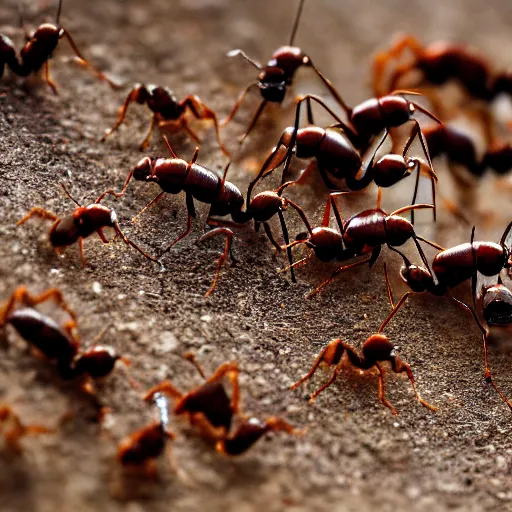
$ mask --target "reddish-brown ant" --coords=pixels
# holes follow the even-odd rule
[[[432,263],[432,268],[437,278],[437,282],[434,282],[431,272],[423,268],[412,264],[405,255],[398,251],[404,262],[400,275],[411,291],[405,293],[398,302],[394,305],[390,286],[388,280],[388,292],[393,309],[381,326],[379,333],[404,304],[409,297],[417,293],[428,292],[437,296],[445,296],[471,314],[482,335],[484,349],[485,375],[486,381],[492,385],[506,404],[512,409],[512,404],[497,387],[494,381],[488,364],[487,345],[488,332],[477,317],[475,309],[449,294],[448,290],[457,286],[462,283],[471,279],[473,300],[476,295],[477,273],[487,276],[497,276],[504,269],[510,269],[512,265],[512,260],[510,244],[510,235],[512,231],[512,222],[507,226],[499,244],[491,242],[474,242],[474,235],[475,229],[473,228],[470,242],[440,251],[435,257]],[[488,310],[489,315],[493,310]]]
[[[52,287],[39,295],[33,295],[29,293],[25,286],[20,286],[14,291],[4,307],[0,311],[0,328],[8,324],[15,328],[21,337],[49,360],[55,362],[59,376],[64,379],[73,379],[79,377],[99,379],[111,374],[118,359],[129,365],[128,360],[116,354],[112,348],[107,346],[94,346],[85,352],[79,353],[79,340],[74,331],[77,325],[75,314],[66,303],[60,290]],[[53,299],[59,307],[70,315],[70,319],[62,326],[58,325],[54,320],[35,309],[37,305]],[[17,309],[17,305],[23,305],[22,309]]]
[[[379,256],[383,245],[395,251],[395,247],[405,244],[408,240],[412,239],[424,264],[430,268],[427,260],[419,244],[418,239],[439,249],[439,246],[415,233],[414,226],[399,214],[415,209],[434,208],[429,204],[417,204],[404,207],[389,214],[383,211],[378,204],[376,209],[366,210],[353,216],[346,221],[342,219],[339,209],[334,198],[346,192],[337,192],[329,195],[326,205],[322,225],[313,229],[309,226],[305,237],[301,237],[289,246],[304,244],[313,250],[315,255],[320,261],[327,262],[334,260],[344,262],[360,257],[364,257],[358,261],[338,267],[332,275],[308,294],[306,298],[313,296],[330,283],[335,276],[344,271],[368,263],[371,268]],[[333,210],[340,232],[329,227],[331,206]],[[298,262],[293,265],[302,263]]]
[[[27,425],[23,424],[19,416],[8,406],[0,405],[0,434],[4,437],[7,447],[12,450],[18,452],[22,449],[19,444],[20,439],[25,436],[38,435],[52,432],[52,429],[39,425]]]
[[[286,160],[283,172],[282,182],[285,181],[291,156],[316,160],[316,167],[314,161],[302,172],[300,177],[290,184],[302,184],[311,172],[317,169],[327,188],[340,191],[341,186],[338,180],[344,180],[345,187],[352,192],[364,189],[373,181],[379,187],[390,187],[411,174],[416,168],[417,176],[413,200],[414,204],[417,193],[420,172],[428,175],[432,182],[433,203],[435,207],[435,182],[437,178],[432,168],[423,164],[420,159],[406,156],[416,136],[423,142],[419,125],[415,125],[403,149],[401,154],[386,154],[375,163],[375,155],[387,137],[387,128],[383,131],[382,136],[371,157],[363,164],[360,154],[351,141],[355,136],[347,125],[317,96],[308,95],[297,102],[295,126],[287,128],[283,133],[274,149],[249,187],[250,192],[261,178],[268,175]],[[303,102],[307,104],[309,117],[311,118],[311,101],[317,102],[333,116],[337,123],[325,129],[314,125],[299,129],[300,109]],[[275,161],[282,147],[288,149],[286,158]],[[424,145],[425,157],[430,161],[426,145]]]
[[[388,50],[377,54],[374,61],[373,86],[376,94],[384,94],[395,89],[403,77],[416,70],[421,72],[423,82],[437,85],[441,85],[451,80],[455,80],[472,96],[489,102],[501,92],[512,92],[510,73],[496,73],[482,56],[472,52],[465,46],[442,41],[434,43],[425,47],[413,36],[407,35],[400,39]],[[394,68],[389,78],[388,84],[383,83],[388,62],[399,57],[407,49],[412,53],[413,59],[408,62]]]
[[[198,120],[211,120],[214,125],[219,146],[226,156],[230,156],[220,139],[219,128],[216,115],[197,95],[189,95],[180,102],[170,89],[154,85],[136,84],[128,94],[123,105],[120,110],[119,118],[112,128],[106,130],[102,142],[113,132],[117,130],[123,122],[129,105],[134,102],[142,105],[146,104],[153,114],[149,131],[146,137],[140,146],[141,151],[148,147],[155,127],[164,128],[177,125],[186,132],[192,140],[199,144],[199,137],[189,128],[186,115],[189,110]]]
[[[279,215],[286,244],[288,239],[287,230],[282,211],[289,206],[293,207],[304,220],[305,215],[301,208],[292,201],[280,196],[280,190],[263,192],[252,198],[248,197],[248,207],[244,210],[244,199],[240,189],[225,179],[230,164],[225,168],[222,178],[212,171],[196,163],[199,151],[198,147],[189,163],[175,154],[166,137],[164,138],[173,158],[168,159],[151,157],[144,157],[129,173],[121,191],[108,190],[97,199],[101,200],[107,193],[119,197],[123,196],[132,178],[138,181],[156,182],[162,190],[142,211],[158,202],[166,193],[175,194],[185,191],[188,217],[186,230],[171,243],[162,253],[168,252],[174,245],[190,233],[195,212],[194,199],[211,205],[207,221],[210,225],[233,225],[213,218],[231,215],[235,224],[245,224],[251,220],[255,221],[257,228],[259,223],[263,224],[267,236],[276,249],[281,250],[280,245],[275,241],[268,222],[275,214]],[[215,287],[221,267],[231,250],[232,231],[226,227],[219,227],[207,233],[199,239],[200,242],[217,235],[222,235],[226,237],[225,249],[218,261],[215,279],[206,296],[210,295]]]
[[[26,34],[26,43],[20,51],[18,60],[13,42],[7,37],[0,34],[0,79],[6,65],[16,74],[24,77],[37,72],[44,66],[44,79],[56,94],[58,86],[50,79],[49,61],[61,38],[66,37],[76,56],[75,60],[81,65],[88,68],[100,79],[105,81],[113,88],[119,88],[100,71],[83,58],[68,31],[59,25],[59,21],[62,7],[62,0],[59,0],[59,4],[55,24],[47,23],[42,24],[32,35]]]
[[[163,453],[168,441],[175,438],[174,434],[168,430],[168,399],[160,393],[156,393],[153,397],[159,413],[159,421],[153,423],[131,434],[125,438],[119,443],[117,456],[119,463],[128,468],[133,468],[141,470],[147,474],[153,473],[153,461]]]
[[[33,207],[16,225],[21,225],[34,216],[53,221],[49,231],[50,244],[58,253],[63,248],[79,242],[80,252],[83,267],[86,263],[82,241],[96,232],[104,244],[108,242],[102,230],[108,227],[113,228],[116,233],[126,244],[131,246],[148,259],[160,264],[157,259],[152,257],[146,253],[132,241],[126,237],[120,228],[115,211],[99,203],[105,194],[100,195],[94,203],[84,207],[70,195],[65,185],[61,183],[65,193],[77,206],[71,214],[61,217],[52,212],[40,207]]]
[[[385,397],[384,375],[385,371],[381,364],[386,361],[390,363],[392,371],[397,374],[405,372],[412,385],[416,397],[420,404],[434,411],[437,409],[421,398],[416,388],[415,382],[412,371],[409,365],[401,360],[395,353],[395,348],[386,335],[379,333],[369,337],[363,345],[360,354],[351,346],[340,339],[332,340],[320,353],[308,373],[289,388],[294,390],[312,377],[320,365],[326,365],[334,368],[329,380],[310,396],[311,403],[320,393],[333,384],[345,364],[344,354],[346,354],[350,365],[361,370],[369,370],[375,367],[379,372],[379,402],[389,408],[394,414],[398,414],[396,410]]]
[[[297,14],[288,46],[284,46],[275,51],[265,67],[261,65],[246,55],[244,51],[238,49],[230,51],[228,57],[241,56],[259,70],[258,81],[250,84],[247,88],[243,90],[229,115],[222,123],[224,125],[230,122],[236,114],[249,90],[257,86],[263,99],[252,119],[246,131],[240,138],[240,143],[246,138],[255,126],[267,103],[282,103],[287,89],[292,83],[296,71],[302,66],[311,67],[328,89],[334,96],[339,97],[332,84],[313,64],[310,57],[305,54],[301,49],[293,45],[304,3],[304,0],[300,0]]]
[[[233,362],[220,365],[210,378],[206,379],[205,383],[187,394],[181,394],[170,381],[165,381],[151,389],[145,396],[146,401],[153,398],[156,393],[164,393],[177,400],[174,410],[174,414],[179,415],[185,414],[191,424],[199,429],[204,437],[215,442],[217,451],[233,456],[242,454],[246,451],[265,434],[272,431],[284,431],[291,434],[300,433],[286,422],[278,417],[270,417],[262,421],[254,417],[248,418],[241,417],[239,413],[239,401],[240,397],[238,379],[239,370],[237,364]],[[223,383],[223,378],[227,378],[231,384],[232,390],[231,400]],[[204,373],[191,356],[190,358],[204,378]],[[236,417],[238,426],[233,431],[233,421]]]

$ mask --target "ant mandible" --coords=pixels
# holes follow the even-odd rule
[[[225,167],[222,178],[212,171],[196,163],[200,151],[197,147],[190,163],[177,156],[170,145],[168,139],[164,136],[168,148],[172,155],[170,159],[150,157],[145,157],[130,171],[120,192],[110,189],[103,193],[98,200],[109,194],[119,197],[124,195],[132,178],[138,181],[156,182],[162,190],[137,216],[156,203],[167,193],[176,194],[185,191],[188,217],[186,230],[173,241],[161,254],[165,254],[178,242],[184,238],[191,232],[193,219],[196,215],[194,203],[194,199],[211,205],[207,220],[207,224],[224,226],[213,229],[200,238],[199,243],[218,234],[226,237],[225,249],[218,261],[216,275],[212,285],[205,296],[209,296],[214,290],[222,264],[231,252],[232,231],[226,227],[230,223],[212,218],[231,215],[235,225],[244,224],[253,219],[257,226],[262,223],[267,236],[276,249],[280,251],[281,247],[275,240],[268,222],[275,214],[279,216],[286,244],[288,244],[288,232],[282,210],[290,206],[296,210],[302,219],[306,219],[304,212],[296,203],[280,196],[280,190],[263,192],[251,199],[248,195],[248,207],[244,210],[244,198],[239,189],[225,178],[230,164]]]
[[[488,363],[487,344],[488,332],[477,317],[475,310],[475,306],[471,307],[462,301],[448,294],[448,290],[471,279],[473,304],[475,300],[477,283],[477,273],[487,276],[498,276],[502,270],[512,268],[511,244],[512,221],[504,232],[499,244],[491,242],[474,242],[475,227],[473,227],[470,243],[461,244],[451,248],[442,250],[436,255],[432,263],[432,269],[438,281],[434,282],[431,272],[423,268],[412,264],[405,255],[398,251],[404,262],[400,275],[411,291],[405,293],[398,302],[394,305],[391,289],[386,270],[386,277],[392,310],[382,325],[379,332],[383,330],[385,326],[401,308],[410,296],[418,293],[427,292],[437,296],[445,296],[471,314],[482,335],[484,351],[485,375],[486,381],[491,384],[505,403],[512,409],[512,404],[498,388],[494,382]]]
[[[126,112],[130,103],[135,102],[142,105],[146,104],[153,114],[148,134],[140,146],[141,151],[148,147],[155,127],[162,128],[177,125],[186,132],[194,142],[199,143],[199,139],[189,126],[185,116],[189,110],[198,120],[211,120],[215,128],[216,135],[219,146],[225,155],[229,157],[230,155],[220,139],[219,127],[216,114],[196,95],[189,95],[180,102],[170,89],[154,85],[136,84],[128,94],[120,111],[119,118],[112,128],[106,130],[101,140],[105,141],[108,136],[118,129],[125,119]]]
[[[375,368],[379,371],[379,402],[388,408],[397,416],[397,411],[385,397],[385,388],[384,379],[385,371],[381,363],[386,361],[390,363],[392,371],[397,374],[406,373],[410,381],[417,400],[422,405],[433,411],[437,409],[421,398],[416,388],[415,381],[411,368],[395,354],[395,348],[386,335],[379,333],[371,336],[364,342],[360,354],[351,346],[340,339],[332,340],[320,353],[308,373],[290,387],[292,391],[312,377],[320,365],[326,365],[334,368],[329,379],[310,396],[309,402],[312,403],[319,394],[334,383],[338,375],[346,363],[344,357],[345,353],[349,364],[355,368],[365,371]]]
[[[56,368],[60,377],[65,380],[83,377],[90,379],[100,379],[107,376],[113,371],[115,364],[119,360],[129,365],[129,361],[125,358],[117,355],[111,347],[97,345],[84,352],[79,353],[79,340],[74,331],[77,326],[76,315],[67,304],[60,290],[52,287],[39,295],[33,295],[22,285],[15,290],[5,305],[0,311],[0,327],[10,324],[27,343],[39,351],[49,360],[56,363]],[[53,299],[59,307],[69,315],[70,319],[61,326],[51,318],[39,312],[34,307]],[[19,310],[18,305],[24,306]]]
[[[149,475],[154,473],[154,460],[160,456],[164,451],[168,441],[174,440],[175,436],[168,428],[169,421],[168,416],[168,400],[162,393],[155,393],[153,399],[158,410],[159,417],[159,421],[154,422],[124,438],[119,444],[118,449],[117,458],[120,464],[127,468],[133,468]]]
[[[222,125],[229,123],[235,116],[249,90],[254,87],[258,88],[263,99],[252,119],[246,131],[239,140],[241,144],[255,126],[267,103],[282,103],[287,89],[292,83],[296,71],[302,66],[311,67],[332,94],[336,97],[339,97],[332,84],[313,64],[311,58],[304,53],[300,48],[293,46],[304,3],[304,0],[300,0],[288,47],[284,46],[275,51],[265,67],[248,57],[240,48],[227,53],[228,57],[241,56],[259,70],[258,81],[252,83],[242,91],[227,119],[223,120]]]
[[[21,452],[21,447],[19,442],[22,437],[29,436],[35,436],[53,432],[53,429],[40,425],[35,424],[31,425],[27,425],[23,424],[18,414],[16,414],[10,406],[0,405],[0,432],[3,436],[6,444],[8,448],[15,452]]]
[[[150,400],[158,393],[163,393],[177,400],[173,413],[179,415],[185,414],[190,424],[198,428],[204,437],[215,442],[217,451],[232,456],[239,455],[245,452],[265,434],[272,431],[282,431],[296,435],[301,433],[285,421],[277,417],[272,416],[263,421],[253,417],[249,418],[241,417],[239,413],[239,405],[240,395],[238,379],[239,370],[236,362],[224,363],[207,379],[202,369],[191,355],[185,356],[195,365],[201,375],[205,379],[205,383],[188,393],[183,395],[170,381],[164,381],[147,392],[145,399]],[[228,379],[232,388],[232,395],[230,400],[223,382],[224,377]],[[238,421],[237,429],[233,430],[233,421],[236,417]]]
[[[419,204],[407,206],[388,214],[380,208],[380,195],[377,208],[363,211],[344,221],[335,200],[336,197],[347,192],[337,192],[329,195],[326,205],[321,226],[313,229],[309,228],[306,235],[291,243],[289,247],[300,244],[304,244],[309,247],[320,261],[327,262],[335,260],[342,262],[360,257],[364,257],[353,263],[343,265],[337,268],[331,276],[305,296],[309,298],[318,293],[334,279],[340,272],[368,263],[371,268],[379,256],[383,245],[394,251],[400,246],[412,239],[424,264],[430,268],[424,253],[419,244],[419,240],[437,248],[441,248],[436,244],[415,233],[414,226],[399,214],[415,209],[434,208],[429,204]],[[331,207],[334,213],[340,232],[329,227]],[[293,264],[297,266],[305,262],[308,257]]]
[[[57,87],[50,77],[49,61],[61,38],[66,38],[75,54],[77,62],[94,73],[96,77],[107,82],[112,88],[116,89],[120,87],[107,78],[105,74],[91,64],[82,56],[70,34],[66,29],[59,25],[60,16],[62,8],[62,0],[59,1],[55,24],[47,23],[42,24],[32,35],[25,33],[26,43],[20,51],[18,60],[13,42],[7,37],[0,34],[0,79],[2,75],[6,64],[15,74],[24,77],[37,72],[44,66],[44,79],[54,93],[57,93]],[[20,15],[20,22],[23,29],[23,21]]]
[[[96,232],[104,244],[108,242],[102,230],[108,227],[113,228],[116,233],[126,244],[131,246],[146,258],[161,265],[159,261],[146,253],[132,241],[126,237],[120,228],[115,211],[99,203],[105,195],[105,193],[98,197],[95,202],[87,206],[83,206],[71,196],[65,185],[60,183],[66,195],[78,206],[71,214],[61,217],[52,212],[40,207],[33,207],[16,225],[21,225],[34,216],[53,221],[52,225],[49,230],[49,242],[58,253],[63,248],[79,242],[81,261],[85,269],[86,263],[83,246],[83,240]]]

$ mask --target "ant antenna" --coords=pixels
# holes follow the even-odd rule
[[[72,197],[69,191],[63,182],[60,182],[60,185],[69,199],[71,199],[78,207],[82,207],[82,206],[76,199]]]
[[[60,17],[62,9],[62,0],[59,0],[58,8],[56,18],[56,25],[59,26]]]
[[[166,145],[170,152],[173,158],[178,159],[180,159],[179,158],[175,152],[173,150],[168,140],[167,136],[164,135],[163,137],[165,141]]]
[[[305,0],[300,0],[298,11],[296,16],[291,35],[290,39],[289,46],[293,46],[293,43],[295,38],[302,12],[304,3]]]

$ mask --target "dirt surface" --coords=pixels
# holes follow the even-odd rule
[[[404,360],[412,365],[421,394],[439,409],[435,414],[417,404],[407,378],[388,376],[388,398],[401,413],[396,417],[377,402],[377,377],[349,370],[311,406],[307,395],[326,377],[322,373],[302,390],[287,390],[309,367],[315,354],[329,340],[338,336],[359,347],[389,312],[381,266],[350,271],[312,301],[303,296],[333,269],[315,263],[298,270],[298,285],[277,270],[287,262],[275,256],[264,236],[241,229],[234,244],[238,265],[224,268],[215,294],[205,300],[222,244],[220,240],[194,245],[203,230],[207,209],[201,205],[194,232],[166,256],[164,273],[119,241],[105,246],[94,237],[84,243],[88,266],[82,271],[77,247],[59,257],[49,248],[46,223],[35,220],[17,228],[14,223],[36,204],[63,215],[74,207],[57,186],[63,180],[79,200],[88,203],[109,186],[121,186],[128,171],[141,157],[138,147],[150,120],[146,110],[136,106],[129,113],[130,124],[103,144],[98,139],[112,122],[124,97],[65,59],[71,54],[64,43],[54,59],[53,73],[61,94],[54,96],[46,86],[5,77],[0,85],[1,194],[0,297],[5,298],[21,283],[36,292],[58,285],[79,315],[81,341],[86,347],[104,326],[109,326],[103,341],[132,359],[131,374],[141,385],[133,390],[122,367],[106,380],[98,394],[111,411],[100,429],[94,407],[71,386],[60,384],[49,365],[33,357],[9,328],[2,337],[0,364],[0,401],[11,404],[26,422],[55,426],[70,409],[74,416],[56,434],[24,439],[21,456],[3,451],[0,458],[0,509],[4,512],[23,511],[263,510],[416,510],[512,510],[512,471],[511,413],[483,379],[483,357],[477,329],[463,313],[443,299],[415,298],[386,330]],[[89,58],[127,85],[139,81],[168,85],[180,96],[196,92],[223,117],[241,89],[255,76],[253,67],[224,54],[237,46],[262,61],[287,40],[296,2],[285,0],[81,1],[65,0],[62,22]],[[508,0],[404,2],[309,0],[297,40],[352,104],[369,97],[370,57],[398,32],[408,31],[427,41],[444,38],[470,42],[504,66],[512,64],[510,49],[511,4]],[[192,349],[209,373],[227,359],[240,362],[244,411],[261,417],[277,414],[308,430],[304,437],[268,436],[244,456],[233,460],[219,455],[180,421],[171,421],[177,437],[172,450],[177,472],[162,459],[157,480],[124,476],[114,459],[119,439],[150,421],[152,410],[140,400],[142,391],[168,377],[183,391],[201,381],[181,354]],[[183,195],[166,198],[132,225],[128,220],[157,193],[156,187],[134,184],[124,200],[104,202],[115,208],[125,232],[153,254],[180,233],[187,222]],[[266,116],[242,150],[236,143],[258,101],[255,94],[223,135],[236,157],[228,178],[244,190],[253,172],[293,116],[291,107]],[[494,183],[485,183],[478,199],[490,203],[467,212],[482,238],[497,239],[510,217],[510,202],[500,198]],[[468,231],[441,210],[437,228],[423,215],[417,229],[444,244],[453,245],[469,239]],[[220,170],[226,163],[208,126],[195,125],[202,135],[200,163]],[[493,351],[490,359],[500,387],[512,394],[512,364],[507,352]],[[21,45],[14,3],[0,6],[0,27]],[[307,187],[292,194],[317,219],[321,197],[311,198]],[[187,159],[194,145],[181,133],[170,138],[176,151]],[[313,77],[301,72],[295,91],[323,92]],[[27,21],[35,25],[55,15],[51,6],[38,15],[35,9],[26,13]],[[408,195],[386,195],[387,204],[408,204]],[[167,154],[156,135],[150,154]],[[344,204],[345,216],[358,211],[358,201]],[[495,212],[483,225],[478,209]],[[374,205],[374,190],[362,198]]]

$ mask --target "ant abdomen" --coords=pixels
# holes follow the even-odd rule
[[[337,178],[350,178],[355,176],[361,167],[361,157],[345,134],[337,129],[327,129],[320,146],[317,158],[321,167]]]
[[[212,197],[219,188],[221,178],[214,173],[203,167],[193,163],[188,174],[187,174],[183,185],[183,189],[192,195],[196,199],[202,202],[211,203]]]
[[[230,214],[235,215],[242,210],[244,203],[244,197],[238,188],[230,182],[224,181],[222,188],[211,206],[210,215],[215,216],[225,216]]]

